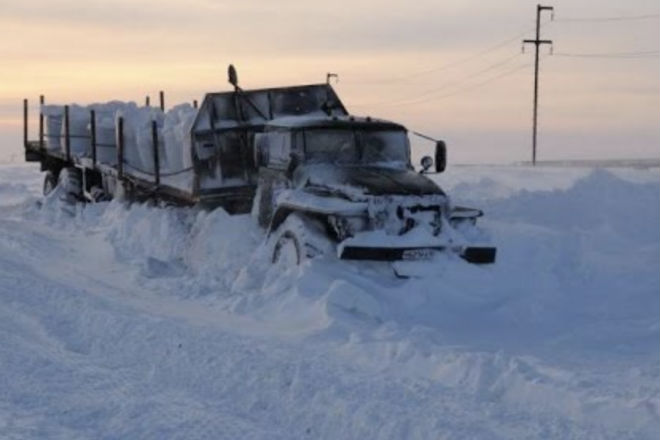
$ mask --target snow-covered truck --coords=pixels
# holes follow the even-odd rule
[[[234,86],[234,91],[207,94],[198,108],[185,104],[165,112],[161,109],[117,102],[80,106],[40,106],[38,141],[28,140],[28,101],[24,100],[24,142],[26,161],[40,161],[44,176],[44,195],[57,188],[60,194],[73,201],[105,201],[119,196],[136,201],[154,200],[170,204],[221,207],[233,215],[251,212],[265,232],[273,263],[296,264],[323,254],[334,254],[342,259],[392,261],[405,260],[431,260],[439,252],[453,253],[472,263],[494,263],[496,248],[478,243],[474,229],[481,210],[454,206],[438,185],[426,175],[435,162],[435,172],[442,172],[446,165],[446,150],[443,141],[435,141],[435,160],[425,155],[420,172],[412,166],[407,128],[391,121],[350,116],[330,84],[319,84],[243,91],[237,84],[235,72],[230,66],[230,81]]]

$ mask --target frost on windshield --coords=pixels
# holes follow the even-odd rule
[[[362,163],[369,164],[396,164],[405,165],[407,163],[408,151],[408,141],[405,132],[399,131],[365,131],[361,133],[362,159]]]
[[[345,165],[381,165],[406,167],[408,161],[409,148],[406,133],[402,131],[387,131],[365,130],[356,131],[346,130],[307,130],[305,134],[305,155],[308,163],[329,163]]]
[[[307,161],[311,163],[325,163],[348,164],[354,164],[359,162],[359,156],[353,131],[344,130],[313,130],[305,133],[305,151]]]

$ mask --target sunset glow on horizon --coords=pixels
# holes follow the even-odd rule
[[[507,162],[529,160],[533,74],[533,47],[521,53],[521,39],[533,37],[535,2],[503,1],[489,6],[477,1],[357,2],[310,3],[301,0],[232,2],[197,0],[185,2],[145,0],[133,1],[26,0],[19,3],[2,0],[0,19],[0,162],[21,153],[21,101],[29,97],[34,112],[40,93],[51,103],[89,103],[118,99],[142,103],[148,94],[154,103],[159,90],[165,90],[167,105],[202,99],[205,92],[229,90],[225,73],[228,63],[236,65],[242,87],[249,88],[324,82],[327,71],[340,74],[333,86],[350,111],[394,120],[449,141],[454,162]],[[540,105],[540,158],[545,159],[613,158],[657,158],[660,154],[660,67],[658,49],[660,32],[657,1],[635,0],[622,5],[614,0],[601,1],[595,11],[590,1],[549,1],[556,9],[556,22],[543,22],[542,37],[554,40],[554,57],[543,47]],[[575,18],[631,17],[655,14],[647,19],[579,22]]]

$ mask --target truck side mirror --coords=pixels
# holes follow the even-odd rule
[[[235,87],[239,86],[238,85],[238,79],[237,72],[232,63],[228,67],[228,82],[234,86]]]
[[[423,156],[420,162],[422,169],[420,172],[420,174],[427,172],[429,168],[433,165],[433,159],[429,156]]]
[[[441,140],[436,142],[435,155],[435,168],[437,173],[442,173],[446,169],[447,161],[447,152],[446,145],[444,141]]]

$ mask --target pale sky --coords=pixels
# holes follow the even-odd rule
[[[386,118],[447,141],[453,163],[529,161],[531,150],[533,46],[521,53],[521,39],[533,37],[536,1],[502,0],[487,2],[472,0],[360,1],[258,0],[112,0],[0,0],[0,160],[21,159],[22,99],[27,96],[34,105],[42,92],[49,103],[88,103],[116,99],[142,102],[147,94],[155,102],[158,90],[165,89],[167,106],[202,98],[205,92],[229,90],[225,67],[234,62],[243,88],[324,82],[326,72],[339,73],[339,82],[333,85],[351,113]],[[660,158],[660,8],[657,0],[559,0],[543,3],[555,7],[555,22],[543,14],[542,38],[554,40],[554,56],[542,46],[540,89],[539,159],[622,158]]]

